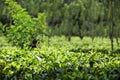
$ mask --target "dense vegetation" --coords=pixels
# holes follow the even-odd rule
[[[0,80],[120,80],[120,50],[119,46],[120,40],[119,42],[120,32],[119,33],[120,25],[120,0],[0,0],[0,11],[1,9],[0,18]]]
[[[1,73],[0,71],[1,76],[0,78],[2,79],[11,80],[9,79],[24,80],[70,80],[119,80],[120,78],[120,59],[119,48],[118,50],[116,46],[116,50],[112,52],[110,50],[110,45],[108,41],[110,41],[108,39],[96,38],[94,44],[92,44],[92,40],[91,39],[87,37],[80,41],[78,37],[72,37],[72,41],[70,42],[69,42],[64,38],[66,37],[54,37],[52,38],[51,38],[49,46],[46,46],[49,44],[42,44],[42,47],[38,49],[39,48],[36,48],[32,50],[24,49],[20,49],[15,47],[11,47],[7,45],[9,47],[0,47],[0,65]],[[104,45],[100,45],[103,43],[105,43]],[[102,41],[102,42],[99,41],[103,40]]]
[[[22,39],[22,41],[26,41],[26,43],[27,44],[22,44],[11,40],[14,44],[14,45],[18,45],[25,46],[32,42],[32,40],[28,41],[33,36],[36,42],[36,37],[43,32],[39,27],[36,27],[37,31],[39,32],[36,32],[36,30],[32,30],[32,33],[34,34],[27,34],[32,28],[35,28],[35,24],[37,26],[41,26],[41,25],[45,26],[43,28],[45,29],[47,25],[47,33],[44,34],[48,35],[50,38],[50,36],[57,35],[59,36],[64,35],[68,38],[69,42],[71,40],[71,36],[78,36],[82,39],[85,36],[90,36],[93,40],[95,36],[104,37],[109,37],[111,41],[111,48],[113,51],[114,47],[114,42],[113,38],[116,38],[116,40],[119,46],[118,39],[120,35],[119,28],[120,30],[120,19],[120,2],[119,0],[13,0],[1,0],[0,3],[0,11],[1,9],[0,17],[1,25],[4,25],[1,27],[0,28],[5,35],[8,29],[9,31],[9,26],[13,25],[19,27],[16,29],[20,28],[20,29],[24,29],[23,32],[22,33],[25,31],[29,38],[27,36],[27,40],[23,39],[19,37],[19,40]],[[16,1],[18,3],[17,4],[21,5],[21,8],[16,6],[19,6],[13,3]],[[25,27],[29,27],[29,29],[27,33],[26,30],[26,29],[23,28]],[[38,16],[39,12],[40,14],[44,14],[44,16]],[[44,20],[46,15],[46,21],[40,19],[44,18]],[[16,18],[20,19],[17,21]],[[14,4],[12,5],[10,7],[10,4]],[[43,25],[42,23],[38,21],[42,21]],[[25,23],[23,25],[23,22],[27,22]],[[15,10],[21,10],[19,11],[18,11]],[[21,33],[22,30],[19,32]],[[5,3],[6,1],[7,3],[7,4]],[[14,7],[14,9],[11,8]],[[14,14],[14,11],[17,11],[15,12]],[[14,39],[16,39],[15,36]],[[21,43],[25,43],[25,42],[23,42]],[[17,15],[20,14],[22,15]],[[21,17],[24,16],[26,17]]]

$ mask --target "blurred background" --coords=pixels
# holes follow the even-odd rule
[[[79,39],[83,39],[86,36],[88,36],[92,38],[93,41],[94,39],[94,37],[106,37],[110,38],[111,42],[112,43],[113,43],[113,37],[117,41],[118,46],[119,44],[118,38],[120,37],[120,1],[118,0],[15,0],[15,1],[28,11],[29,15],[33,18],[36,18],[39,12],[40,13],[46,13],[47,31],[47,36],[52,36],[56,35],[59,36],[64,35],[68,40],[69,41],[71,40],[71,36],[77,36],[81,38]],[[10,25],[14,25],[14,21],[10,13],[7,9],[5,2],[5,0],[0,0],[0,33],[6,33],[6,30],[9,29]],[[111,44],[112,47],[113,44]]]

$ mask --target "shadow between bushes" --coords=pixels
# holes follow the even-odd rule
[[[120,49],[118,49],[111,51],[107,49],[87,49],[78,48],[74,49],[71,49],[68,51],[78,53],[79,52],[86,53],[90,53],[91,51],[95,52],[99,52],[105,54],[110,54],[108,53],[115,54],[119,54],[120,53]]]

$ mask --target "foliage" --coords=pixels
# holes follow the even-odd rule
[[[113,14],[115,27],[114,28],[114,37],[120,37],[118,29],[119,28],[120,14],[119,16],[120,10],[120,1],[118,0],[81,0],[58,0],[60,1],[52,0],[14,0],[17,2],[23,7],[27,10],[31,17],[35,17],[37,16],[39,12],[45,12],[47,17],[48,29],[48,30],[52,32],[48,35],[66,35],[70,34],[72,37],[72,35],[81,36],[89,36],[93,38],[96,36],[100,36],[104,37],[109,36],[110,31],[110,27],[111,21],[107,21],[110,20],[111,20],[110,17],[111,14]],[[2,0],[1,2],[0,0],[0,5],[1,15],[0,13],[1,20],[0,20],[3,24],[4,20],[8,25],[9,23],[9,19],[11,20],[10,16],[6,9],[7,8],[5,4],[4,6],[4,0]],[[114,5],[111,6],[111,1]],[[111,7],[113,7],[112,12],[111,9],[110,11]],[[3,20],[1,19],[4,18]],[[2,7],[3,6],[5,7]],[[5,21],[6,20],[8,21]]]
[[[41,49],[36,49],[29,51],[31,50],[24,49],[20,49],[13,47],[0,47],[0,71],[1,79],[5,79],[8,80],[12,79],[21,80],[27,79],[32,80],[80,80],[84,79],[86,80],[90,79],[99,80],[118,80],[120,77],[120,60],[119,56],[120,56],[119,52],[114,54],[111,54],[107,48],[105,49],[109,52],[104,52],[105,47],[107,47],[109,42],[109,39],[103,39],[103,40],[105,44],[101,46],[100,47],[99,39],[101,42],[101,38],[96,38],[96,45],[95,43],[96,48],[91,48],[94,46],[91,46],[92,42],[90,38],[83,38],[85,39],[80,41],[82,41],[82,43],[78,42],[79,38],[77,37],[72,38],[72,41],[70,42],[69,43],[66,39],[65,41],[65,37],[52,37],[51,40],[50,46],[48,47],[45,45],[42,46]],[[80,49],[77,51],[75,51],[75,49]],[[87,44],[86,45],[86,46],[83,45]],[[84,48],[81,47],[85,46],[84,47]],[[87,50],[89,51],[84,51]],[[102,51],[97,51],[100,50]],[[98,39],[98,43],[97,41]]]
[[[28,47],[31,44],[34,39],[37,40],[38,40],[38,36],[41,34],[44,34],[45,33],[46,25],[46,20],[45,13],[40,13],[38,14],[38,18],[31,18],[31,17],[25,9],[21,7],[18,3],[12,0],[6,0],[6,3],[9,11],[13,19],[14,23],[14,25],[11,25],[9,30],[7,32],[8,35],[7,36],[10,42],[13,42],[11,43],[15,46],[26,47],[24,46]]]

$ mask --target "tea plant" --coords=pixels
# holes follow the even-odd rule
[[[7,30],[7,36],[10,42],[13,42],[11,43],[15,46],[20,46],[21,48],[30,46],[31,44],[34,45],[32,44],[36,45],[38,41],[38,39],[43,38],[38,36],[40,36],[40,35],[45,33],[46,27],[46,18],[45,13],[40,13],[38,14],[38,18],[31,18],[31,17],[25,9],[21,7],[18,3],[12,0],[6,0],[6,2],[5,2],[12,17],[14,22],[14,25],[11,25],[9,30]],[[33,41],[36,41],[36,43],[33,43]]]
[[[76,44],[77,38],[72,39],[72,41],[71,42],[67,42],[67,40],[63,37],[53,37],[52,39],[51,37],[51,42],[49,47],[45,45],[40,48],[36,48],[32,50],[24,49],[19,49],[15,47],[0,47],[0,71],[1,79],[5,79],[8,80],[13,79],[22,80],[26,79],[33,80],[83,80],[81,79],[90,80],[92,79],[97,80],[119,80],[120,76],[120,54],[118,53],[113,53],[108,51],[108,53],[104,53],[101,51],[97,51],[97,49],[89,49],[91,45],[90,44],[89,38],[85,38],[82,42],[88,44],[87,48],[85,49],[89,51],[86,51],[84,50],[85,48],[81,49],[82,43],[77,42]],[[75,51],[74,52],[75,47],[75,45],[81,50]],[[97,45],[96,43],[96,46],[99,46],[99,44]],[[77,44],[78,44],[80,47],[77,46]],[[106,38],[105,40],[102,41],[106,41]],[[97,39],[100,40],[100,39],[101,38]],[[86,42],[85,42],[84,41],[88,41]]]

